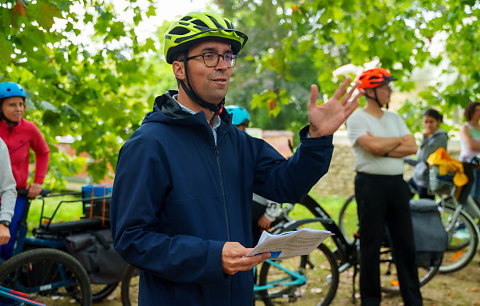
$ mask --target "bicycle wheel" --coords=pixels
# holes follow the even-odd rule
[[[477,229],[475,223],[468,213],[461,209],[457,217],[455,218],[456,205],[452,203],[448,202],[442,207],[441,214],[441,218],[447,232],[449,244],[446,251],[445,251],[441,265],[439,269],[441,273],[449,273],[457,271],[468,265],[474,257],[478,246],[479,240]]]
[[[300,296],[302,296],[302,301],[318,305],[329,305],[335,296],[339,281],[339,274],[337,265],[333,254],[325,245],[321,244],[318,248],[308,255],[294,257],[282,260],[268,261],[264,262],[261,268],[257,294],[267,306],[273,305],[278,302],[293,302]]]
[[[95,284],[91,283],[92,301],[94,302],[98,302],[104,299],[110,295],[116,288],[118,284],[118,281],[117,283],[111,284]]]
[[[380,251],[380,270],[381,290],[386,293],[396,294],[400,294],[400,289],[399,284],[398,275],[390,248],[383,247]],[[419,279],[420,287],[424,285],[430,281],[435,275],[439,269],[439,265],[433,265],[429,267],[418,267],[418,275]]]
[[[125,306],[138,305],[139,281],[139,276],[138,269],[130,264],[122,279],[121,287],[121,291],[122,305]]]
[[[354,234],[358,231],[359,225],[357,209],[357,203],[355,197],[355,195],[351,195],[345,202],[342,207],[339,214],[338,226],[340,230],[343,234],[348,242],[352,243],[353,241]]]
[[[0,284],[5,287],[20,291],[29,294],[32,299],[46,304],[65,305],[70,305],[73,298],[79,305],[86,306],[91,305],[91,292],[89,278],[83,266],[72,256],[62,251],[53,249],[34,249],[19,254],[4,262],[0,267]],[[55,301],[52,303],[52,296],[55,296]]]

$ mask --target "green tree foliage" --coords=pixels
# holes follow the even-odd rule
[[[124,11],[118,12],[111,2],[90,0],[40,0],[28,2],[20,0],[8,0],[0,4],[0,65],[5,68],[0,71],[0,81],[13,81],[22,84],[27,89],[27,118],[37,124],[48,142],[52,153],[49,169],[49,182],[58,185],[63,183],[61,177],[79,172],[85,159],[72,159],[55,147],[56,137],[70,135],[76,140],[72,145],[78,153],[88,153],[88,172],[97,182],[107,174],[107,163],[114,167],[120,146],[140,124],[146,110],[151,109],[155,95],[174,84],[174,77],[166,77],[168,66],[161,64],[159,40],[149,39],[139,42],[135,29],[142,20],[155,14],[153,0],[149,2],[129,0]],[[119,18],[120,14],[131,14],[132,20],[126,22]],[[85,31],[92,34],[85,39]]]
[[[253,125],[270,129],[285,128],[297,131],[307,120],[305,111],[312,83],[320,84],[321,98],[332,94],[338,82],[332,78],[332,71],[345,64],[361,65],[375,59],[400,79],[395,86],[402,91],[413,90],[416,84],[411,78],[414,69],[429,64],[446,64],[442,74],[433,78],[440,80],[407,102],[402,112],[414,123],[426,107],[434,105],[448,115],[457,106],[479,99],[480,57],[479,0],[397,0],[366,1],[362,0],[271,0],[213,0],[215,4],[235,23],[236,27],[248,34],[249,40],[236,68],[227,100],[228,104],[240,104],[252,109]],[[154,1],[126,0],[127,6],[120,13],[109,0],[5,0],[0,3],[0,66],[0,81],[20,82],[27,90],[28,102],[27,118],[39,126],[52,150],[49,181],[60,185],[62,176],[78,172],[84,160],[71,158],[55,149],[56,136],[74,136],[77,153],[89,153],[88,172],[98,181],[107,173],[107,164],[115,165],[120,146],[139,125],[145,112],[152,108],[154,96],[176,85],[170,69],[161,58],[161,40],[151,39],[140,42],[135,30],[142,20],[155,14]],[[431,53],[431,43],[440,32],[447,37],[444,49]],[[441,76],[449,72],[454,82],[440,84]],[[126,21],[119,16],[130,13],[131,20]],[[88,41],[79,39],[90,32]],[[166,24],[157,33],[165,33]]]
[[[415,89],[415,83],[411,80],[412,72],[426,64],[437,65],[441,63],[446,67],[439,76],[431,76],[436,82],[422,92],[401,111],[418,122],[422,111],[431,106],[435,106],[448,115],[456,105],[464,106],[480,97],[480,74],[478,70],[480,63],[479,26],[480,2],[476,0],[467,1],[453,0],[436,1],[432,0],[397,1],[385,0],[374,1],[356,0],[307,0],[303,1],[277,0],[273,1],[253,0],[215,0],[216,4],[223,9],[226,15],[234,19],[236,27],[246,32],[250,38],[232,87],[232,92],[241,92],[239,101],[232,95],[233,102],[249,105],[254,109],[263,107],[263,111],[255,113],[261,117],[253,122],[270,121],[265,115],[278,116],[275,122],[287,128],[298,124],[297,120],[305,121],[305,117],[297,116],[293,110],[305,109],[309,94],[309,84],[319,82],[322,95],[331,95],[338,84],[331,78],[334,70],[345,64],[362,65],[376,59],[381,66],[388,69],[401,80],[395,83],[397,90],[408,91]],[[431,50],[433,40],[441,33],[447,38],[444,50]],[[450,84],[440,83],[441,76],[454,73],[454,81]],[[282,118],[292,123],[286,125]]]

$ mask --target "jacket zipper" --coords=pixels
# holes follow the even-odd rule
[[[219,170],[220,184],[222,194],[223,198],[224,207],[225,213],[225,217],[227,228],[228,241],[231,241],[230,232],[230,230],[228,218],[228,214],[226,201],[226,197],[224,188],[220,162],[219,155],[219,151],[218,146],[215,146],[216,157],[218,170]]]
[[[225,217],[227,228],[227,233],[228,241],[231,241],[230,232],[230,228],[228,218],[228,213],[226,201],[226,197],[224,188],[222,175],[221,170],[221,166],[219,156],[219,152],[218,145],[216,145],[215,148],[216,157],[218,170],[219,170],[220,185],[223,198],[224,207],[225,213]],[[230,297],[230,305],[232,305],[232,298],[231,289],[232,291],[231,284],[231,278],[228,278],[227,282],[228,290]]]

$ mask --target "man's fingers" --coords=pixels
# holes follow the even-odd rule
[[[343,98],[342,101],[344,103],[348,102],[355,91],[361,83],[358,81],[357,80],[354,84],[354,85]],[[358,98],[358,95],[355,97]]]
[[[311,85],[311,98],[310,96],[309,104],[315,106],[318,98],[318,87],[315,85]]]
[[[251,270],[255,266],[263,262],[270,257],[270,253],[255,255],[257,256],[245,256],[254,248],[245,248],[237,242],[226,242],[223,248],[222,253],[222,264],[224,272],[230,275],[232,275],[240,271],[244,271]]]
[[[271,256],[270,253],[263,253],[265,254],[261,254],[249,257],[244,257],[233,261],[223,270],[228,274],[233,275],[238,272],[241,271],[248,271],[252,269],[259,264],[262,263]]]
[[[359,102],[358,100],[354,100],[346,104],[345,111],[347,117],[359,106]]]
[[[348,117],[359,105],[359,99],[364,93],[364,92],[361,88],[358,93],[356,95],[352,100],[352,101],[345,104],[345,112],[347,116]]]
[[[341,84],[337,89],[333,95],[332,98],[338,100],[344,95],[346,90],[348,86],[351,82],[351,78],[349,77],[347,77]]]
[[[254,267],[263,262],[270,257],[271,257],[270,253],[264,253],[248,258],[249,259],[247,263],[245,263],[245,265],[244,269],[246,270],[250,270]]]

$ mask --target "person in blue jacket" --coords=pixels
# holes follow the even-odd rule
[[[247,255],[252,249],[251,214],[251,201],[253,192],[278,202],[295,202],[300,200],[328,169],[333,149],[332,135],[357,106],[362,90],[354,95],[357,83],[347,90],[351,80],[346,78],[328,102],[317,106],[318,87],[313,84],[307,109],[310,124],[300,131],[301,144],[292,157],[287,160],[263,140],[254,138],[232,126],[231,116],[223,107],[231,75],[239,52],[247,41],[247,36],[234,28],[232,22],[215,13],[194,13],[188,14],[170,26],[165,35],[165,57],[177,79],[178,91],[170,90],[155,99],[153,110],[146,115],[141,125],[123,146],[119,154],[112,194],[111,211],[111,226],[115,248],[128,263],[140,268],[139,305],[253,305],[253,267],[267,259],[271,254]]]

